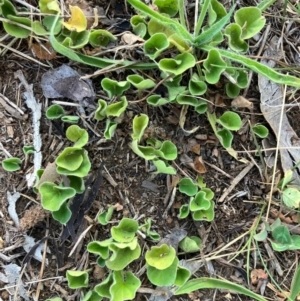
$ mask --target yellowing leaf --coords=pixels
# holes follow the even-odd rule
[[[48,13],[53,14],[51,13],[57,14],[55,13],[60,12],[60,8],[58,3],[57,0],[40,0],[39,2],[39,6],[42,13]]]
[[[62,23],[68,30],[72,31],[81,32],[87,29],[87,21],[86,17],[81,9],[77,6],[72,6],[70,5],[71,18],[66,22],[62,22]]]

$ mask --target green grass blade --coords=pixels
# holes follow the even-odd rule
[[[187,282],[176,291],[175,290],[175,295],[187,294],[200,289],[225,289],[233,291],[239,294],[242,294],[250,297],[258,301],[267,301],[266,299],[259,295],[240,285],[228,281],[217,279],[204,277],[202,278],[194,279]]]
[[[228,22],[230,19],[232,14],[233,14],[235,8],[235,4],[231,9],[227,14],[227,15],[222,18],[217,22],[210,27],[210,28],[199,35],[195,40],[195,42],[194,42],[196,47],[201,45],[206,44],[213,39],[214,36],[219,33]]]
[[[278,0],[264,0],[260,2],[257,6],[257,8],[259,8],[262,12],[266,10],[268,8],[274,3]]]
[[[205,0],[202,7],[199,9],[201,9],[199,17],[196,25],[194,29],[194,37],[198,36],[200,32],[204,19],[207,13],[208,8],[211,1],[212,0]]]
[[[116,66],[117,65],[126,67],[124,68],[137,69],[150,69],[157,68],[157,65],[154,63],[144,63],[128,61],[124,60],[124,61],[119,60],[107,59],[89,56],[80,53],[76,53],[76,52],[64,46],[58,42],[54,35],[54,29],[58,20],[60,16],[58,14],[52,26],[50,33],[50,41],[53,48],[57,52],[74,61],[78,62],[95,67],[100,68],[104,68],[112,65]]]
[[[299,265],[294,275],[291,286],[290,294],[289,298],[292,300],[296,300],[296,298],[300,292],[300,267]]]
[[[146,15],[150,18],[152,18],[163,25],[169,27],[182,38],[187,41],[193,42],[192,41],[192,37],[190,33],[185,29],[186,28],[176,21],[157,12],[153,10],[139,0],[127,0],[127,2],[133,6],[136,9],[140,11]]]
[[[276,83],[290,86],[300,88],[300,78],[286,74],[282,74],[276,71],[265,65],[239,54],[226,50],[217,48],[210,46],[202,46],[201,49],[208,51],[214,49],[218,51],[224,57],[231,60],[239,63],[247,67],[257,73],[262,75],[266,77],[270,80]]]

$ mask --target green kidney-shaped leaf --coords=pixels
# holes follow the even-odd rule
[[[31,154],[34,154],[34,146],[30,145],[24,145],[22,149],[26,157],[27,156]]]
[[[31,30],[29,29],[24,28],[17,25],[2,21],[2,24],[5,31],[10,35],[17,38],[27,38],[30,34]],[[29,18],[16,16],[12,15],[7,15],[6,18],[7,18],[11,21],[15,22],[17,24],[24,25],[30,28],[31,26],[31,21]]]
[[[113,239],[112,238],[101,241],[93,241],[88,244],[87,248],[88,252],[95,254],[96,254],[105,260],[108,259],[109,255],[109,246],[113,243]]]
[[[133,32],[140,37],[143,38],[146,36],[147,32],[147,28],[144,16],[136,15],[131,18],[130,23],[133,29]]]
[[[135,153],[142,158],[146,159],[147,160],[152,160],[156,158],[157,157],[155,153],[155,149],[153,147],[143,146],[138,145],[138,141],[137,140],[133,140],[131,146],[131,147],[134,152]]]
[[[177,149],[175,145],[175,144],[168,140],[165,140],[162,144],[160,148],[156,151],[155,152],[158,156],[166,160],[175,160],[177,157]]]
[[[57,172],[60,174],[77,176],[78,177],[85,177],[88,173],[90,171],[91,165],[90,160],[89,160],[87,151],[83,149],[72,147],[68,147],[60,154],[56,160],[57,168]]]
[[[69,221],[72,215],[72,211],[70,209],[67,203],[66,202],[62,204],[58,211],[53,211],[52,213],[52,217],[59,222],[64,225]]]
[[[70,175],[66,177],[69,179],[69,186],[74,189],[75,189],[76,193],[80,194],[84,192],[85,191],[85,187],[83,179],[80,177],[78,177]]]
[[[159,67],[162,71],[176,75],[180,75],[181,74],[190,68],[194,67],[196,62],[194,56],[190,53],[185,52],[187,53],[178,54],[173,60],[173,58],[169,58],[161,59],[159,62]]]
[[[117,81],[108,78],[104,78],[101,82],[101,84],[102,88],[106,91],[110,99],[111,98],[114,96],[121,96],[124,92],[130,88],[130,83],[129,83],[126,81],[117,82]]]
[[[209,188],[202,187],[202,191],[205,192],[206,196],[205,194],[205,197],[207,200],[212,200],[214,197],[214,192]]]
[[[268,129],[265,126],[258,124],[254,126],[253,125],[252,129],[255,134],[260,138],[265,138],[267,137],[269,133]]]
[[[176,101],[178,104],[183,105],[197,106],[199,103],[197,98],[191,95],[187,94],[188,92],[184,93],[183,93],[177,96]]]
[[[61,106],[57,104],[53,104],[55,105],[51,105],[46,111],[46,117],[51,120],[53,119],[57,119],[65,115],[65,111],[62,106]]]
[[[113,283],[110,289],[111,297],[111,301],[133,300],[135,297],[137,289],[141,286],[141,281],[130,271],[124,272],[126,271],[114,271],[113,274]]]
[[[89,291],[86,293],[81,301],[99,301],[101,300],[100,296],[97,292],[93,290],[94,291]]]
[[[60,12],[60,8],[58,3],[57,0],[39,0],[38,4],[40,9],[42,13],[49,14],[57,14],[57,12]]]
[[[185,253],[189,253],[198,252],[200,249],[201,242],[202,242],[200,238],[195,236],[190,236],[192,237],[185,237],[179,244],[179,248],[185,252]]]
[[[154,164],[157,170],[152,174],[159,174],[161,173],[164,174],[176,175],[176,171],[173,167],[169,165],[165,162],[162,160],[153,160],[153,164]]]
[[[107,106],[106,111],[106,115],[109,116],[119,117],[126,109],[128,105],[128,104],[127,100],[125,96],[122,96],[119,102],[113,103]]]
[[[180,180],[178,184],[179,186],[179,191],[189,196],[193,196],[197,193],[198,189],[198,186],[189,178],[184,178]]]
[[[111,218],[114,210],[114,206],[110,206],[107,211],[103,211],[100,215],[99,213],[98,220],[98,222],[102,225],[107,225]]]
[[[202,221],[200,220],[208,221],[212,221],[214,218],[214,205],[215,205],[213,201],[209,201],[211,202],[211,205],[208,210],[201,210],[193,212],[192,215],[193,219],[197,221]]]
[[[121,249],[116,246],[116,245],[113,244],[109,246],[109,248],[113,253],[110,258],[106,261],[106,266],[107,268],[115,271],[118,270],[123,270],[128,264],[137,259],[140,257],[141,251],[139,244],[137,244],[135,249],[132,250],[132,249],[128,247],[126,248]]]
[[[56,162],[57,166],[68,170],[73,171],[77,170],[81,165],[83,161],[83,151],[81,148],[75,147],[68,147],[63,150],[63,152],[57,157]]]
[[[237,70],[237,77],[236,75],[237,86],[241,88],[246,88],[248,85],[248,73],[246,71],[242,70]]]
[[[89,283],[88,284],[89,278],[89,276],[87,272],[85,271],[78,271],[68,270],[66,273],[66,275],[68,283],[69,288],[73,289],[77,289],[83,287],[88,287]]]
[[[151,283],[157,286],[170,286],[175,283],[176,277],[178,264],[179,260],[176,256],[173,261],[169,267],[165,269],[158,269],[153,266],[147,265],[147,276]]]
[[[150,250],[146,252],[145,259],[148,265],[154,267],[159,270],[163,270],[171,266],[176,256],[176,252],[174,248],[171,246],[166,245],[168,244],[163,244],[159,246],[153,246]]]
[[[225,128],[229,130],[233,130],[236,131],[240,129],[242,125],[242,122],[240,117],[237,113],[233,112],[227,111],[218,119],[217,118],[217,122],[223,126]]]
[[[115,41],[117,38],[108,31],[107,30],[99,29],[95,29],[97,30],[92,30],[89,37],[89,42],[94,48],[102,46],[102,47],[106,47],[111,41]]]
[[[208,106],[207,101],[199,99],[201,100],[198,101],[198,105],[195,107],[195,111],[199,114],[204,114],[207,110]]]
[[[58,186],[54,183],[49,182],[45,182],[40,185],[39,190],[39,191],[41,195],[41,203],[43,208],[50,211],[58,211],[62,205],[64,203],[70,198],[72,198],[76,193],[75,189],[68,187],[64,187]]]
[[[144,134],[144,132],[148,125],[149,119],[148,115],[144,114],[139,115],[141,116],[135,116],[133,120],[133,132],[131,136],[133,140],[137,140],[139,143],[142,138]]]
[[[215,84],[219,82],[222,72],[224,72],[227,66],[226,62],[222,59],[220,54],[217,49],[214,49],[210,50],[207,58],[204,62],[203,65],[205,69],[205,77],[207,82],[211,84]]]
[[[181,219],[182,219],[186,218],[189,214],[190,210],[189,209],[189,204],[185,204],[180,207],[178,218],[179,217]]]
[[[74,147],[82,148],[88,141],[89,137],[88,132],[84,129],[83,129],[76,125],[72,125],[67,129],[66,133],[66,137],[71,141],[74,142]]]
[[[97,293],[99,296],[108,298],[110,299],[111,297],[110,288],[113,282],[113,275],[111,272],[106,279],[97,285],[96,285],[94,289]]]
[[[218,131],[217,132],[217,136],[221,143],[224,148],[230,148],[232,143],[233,137],[232,133],[228,130],[227,129],[223,129]]]
[[[168,48],[170,44],[167,37],[164,33],[156,33],[150,37],[144,44],[144,53],[150,58],[154,60],[157,57],[166,49]]]
[[[162,98],[161,95],[157,95],[156,94],[149,96],[147,99],[147,103],[153,106],[161,106],[166,104],[170,102],[170,100],[166,98]]]
[[[264,26],[266,21],[265,16],[264,18],[261,14],[261,10],[259,8],[255,7],[244,7],[238,10],[237,10],[234,16],[235,21],[242,29],[242,34],[241,38],[244,39],[248,39],[259,33]]]
[[[231,49],[237,52],[239,52],[244,53],[248,51],[248,44],[241,38],[242,36],[242,28],[237,24],[236,23],[232,23],[227,26],[225,30],[225,34],[228,38],[228,43]]]
[[[78,123],[79,119],[79,116],[78,116],[64,115],[66,116],[62,116],[61,119],[63,122],[67,123],[74,124]]]
[[[171,45],[175,46],[178,50],[178,51],[182,53],[184,52],[188,52],[192,49],[191,48],[190,44],[186,42],[186,40],[181,37],[181,36],[177,34],[173,34],[169,36],[168,39]]]
[[[153,81],[149,79],[145,79],[141,76],[136,74],[133,74],[126,77],[127,81],[133,85],[133,86],[139,90],[144,90],[149,89],[154,87],[155,85],[154,81]]]
[[[106,114],[107,102],[105,100],[101,99],[99,99],[98,102],[98,107],[95,112],[94,119],[98,120],[99,121],[100,121],[106,118]]]
[[[104,132],[104,137],[109,140],[113,137],[118,124],[115,122],[114,122],[109,119],[107,119],[106,122],[106,124]]]
[[[180,287],[181,286],[188,280],[191,275],[191,272],[187,269],[183,267],[179,266],[177,268],[176,278],[174,282],[175,285]]]
[[[228,83],[226,83],[226,93],[228,97],[233,98],[237,97],[240,93],[240,89],[237,85],[230,82]]]
[[[191,78],[189,82],[189,92],[193,95],[202,95],[206,92],[207,88],[207,86],[205,82],[199,78],[198,74],[194,73]]]
[[[12,157],[10,158],[4,159],[2,162],[2,166],[4,170],[11,172],[13,172],[19,170],[20,170],[20,165],[22,162],[22,160],[16,157]]]
[[[69,32],[68,33],[67,35],[60,35],[59,38],[60,39],[62,44],[67,47],[70,48],[75,49],[79,49],[85,46],[89,41],[90,32],[91,31],[87,30],[80,32],[72,31],[68,31],[65,27],[64,32],[65,33]]]
[[[137,221],[134,220],[129,218],[123,218],[120,222],[118,226],[113,226],[111,229],[111,234],[114,240],[118,242],[128,242],[132,241],[135,236],[138,229],[138,225]]]
[[[289,187],[284,190],[282,194],[283,201],[287,207],[288,206],[290,208],[299,208],[300,198],[300,193],[299,189],[293,187]]]
[[[219,1],[215,0],[211,0],[210,3],[208,11],[208,23],[210,26],[217,21],[218,21],[224,17],[227,13],[225,8],[224,7]]]
[[[159,12],[168,14],[171,17],[175,16],[177,14],[178,10],[178,1],[176,0],[155,0],[154,3],[158,8],[159,10]]]
[[[190,202],[190,211],[195,212],[193,211],[203,210],[207,210],[210,208],[211,204],[210,200],[206,199],[206,194],[204,191],[200,191],[194,196]]]
[[[152,17],[148,23],[148,32],[150,36],[152,36],[158,33],[161,34],[163,34],[168,37],[173,34],[174,34],[174,30],[169,26],[167,24],[163,24],[155,19],[153,18]],[[158,43],[158,48],[160,48],[160,46]]]

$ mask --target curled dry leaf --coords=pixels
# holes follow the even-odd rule
[[[251,284],[256,285],[259,281],[260,280],[268,279],[268,275],[264,270],[260,269],[253,269],[251,272],[250,276],[251,278]]]
[[[177,186],[180,180],[180,178],[176,176],[172,176],[172,180],[171,185],[173,188]]]
[[[190,139],[188,140],[187,151],[191,151],[196,154],[199,155],[200,155],[200,145],[197,141],[196,139]]]
[[[117,203],[113,206],[114,208],[117,212],[123,210],[124,207],[122,207],[124,206],[119,203]]]
[[[253,103],[248,100],[242,96],[238,96],[231,102],[231,106],[237,108],[253,108]]]
[[[217,107],[222,107],[226,106],[225,101],[224,103],[224,99],[218,92],[215,97],[214,102]]]
[[[132,45],[136,43],[137,42],[143,43],[144,41],[145,40],[136,35],[131,33],[124,33],[121,38],[121,39],[124,43],[128,45]]]
[[[198,173],[202,174],[206,173],[207,170],[206,169],[205,165],[201,156],[199,156],[195,158],[194,163],[194,168]]]
[[[34,56],[42,60],[51,60],[55,58],[56,58],[56,53],[54,49],[52,47],[49,41],[45,43],[32,43],[31,46],[31,50]]]

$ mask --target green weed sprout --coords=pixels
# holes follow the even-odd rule
[[[20,165],[22,162],[22,160],[16,157],[13,157],[5,159],[2,162],[2,166],[4,170],[11,172],[17,171],[21,169]]]
[[[207,189],[200,176],[197,183],[195,183],[189,178],[184,178],[180,180],[178,184],[180,192],[190,197],[189,204],[185,204],[181,206],[179,213],[179,218],[183,219],[187,217],[190,212],[194,220],[200,221],[201,220],[212,221],[214,218],[214,201],[213,203],[214,194],[211,189],[208,188]]]

